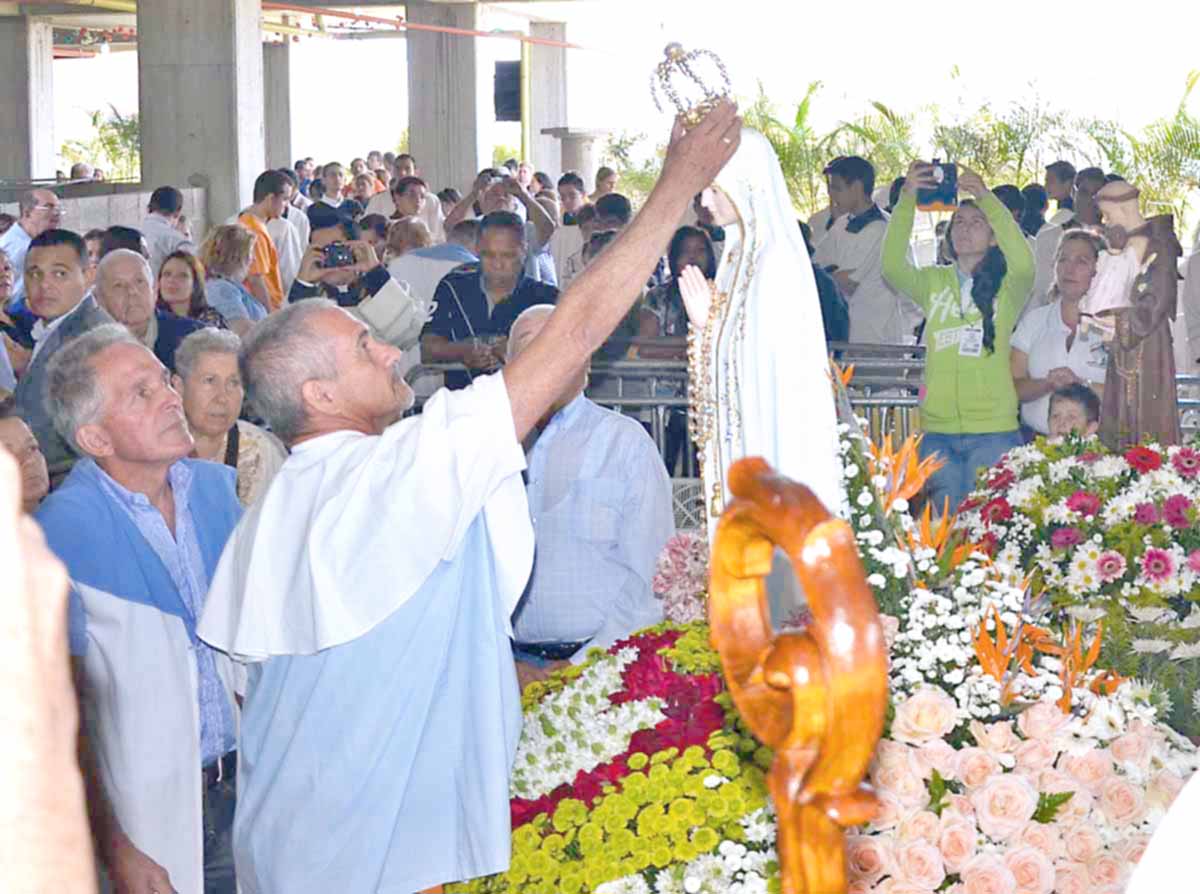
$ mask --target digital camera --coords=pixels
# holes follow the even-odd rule
[[[322,267],[327,269],[351,266],[355,263],[353,248],[349,244],[338,242],[324,246],[323,250]]]

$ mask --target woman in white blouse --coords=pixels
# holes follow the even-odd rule
[[[1108,359],[1107,350],[1098,332],[1080,329],[1080,301],[1087,292],[1095,275],[1103,242],[1098,236],[1083,230],[1072,230],[1065,233],[1058,248],[1055,267],[1056,280],[1047,305],[1032,310],[1021,320],[1011,341],[1011,370],[1019,400],[1022,431],[1027,434],[1049,434],[1048,424],[1050,395],[1057,389],[1078,383],[1091,387],[1098,395],[1102,394]]]

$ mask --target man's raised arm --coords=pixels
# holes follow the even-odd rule
[[[686,132],[678,120],[675,125],[660,178],[637,217],[594,263],[575,279],[557,302],[557,308],[540,334],[504,371],[518,439],[523,439],[561,393],[569,378],[587,362],[631,309],[694,196],[706,188],[733,155],[740,141],[741,120],[733,103],[723,100],[696,127]]]

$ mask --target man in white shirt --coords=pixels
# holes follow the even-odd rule
[[[400,351],[373,338],[368,327],[322,299],[292,304],[255,326],[240,356],[251,401],[293,451],[267,491],[246,513],[221,557],[197,631],[200,639],[250,664],[241,725],[234,847],[239,885],[248,894],[324,894],[330,890],[409,892],[508,870],[511,853],[509,781],[522,718],[509,621],[533,563],[533,535],[521,473],[527,464],[521,443],[633,305],[689,200],[715,177],[738,146],[742,127],[732,104],[721,103],[690,131],[677,124],[662,172],[642,214],[566,295],[544,329],[512,364],[458,392],[439,391],[419,415],[397,421],[413,398],[397,370]]]
[[[49,190],[37,189],[22,194],[19,200],[19,219],[0,238],[0,249],[6,253],[13,269],[14,279],[11,301],[11,307],[18,310],[25,309],[25,288],[24,277],[25,257],[32,240],[45,231],[58,227],[62,217],[62,208],[58,197]]]
[[[833,276],[847,301],[850,318],[850,341],[855,343],[903,345],[915,343],[914,331],[922,315],[911,300],[894,290],[884,281],[882,273],[882,243],[887,230],[887,217],[871,198],[876,173],[868,160],[856,156],[837,158],[827,168],[835,220],[827,235],[816,247],[814,262]]]
[[[662,603],[653,595],[652,584],[657,557],[674,532],[671,484],[655,444],[636,420],[596,405],[583,395],[588,373],[581,369],[536,427],[526,451],[529,466],[527,492],[535,534],[535,558],[532,578],[513,619],[517,659],[539,663],[583,658],[592,647],[603,648],[662,619]],[[546,325],[555,308],[539,304],[524,311],[511,327],[508,349],[510,363],[526,349]]]
[[[287,202],[280,217],[267,221],[266,228],[278,253],[280,274],[284,296],[288,295],[299,271],[304,252],[309,243],[311,225],[306,211],[296,204],[297,197],[311,206],[311,201],[299,194],[294,173],[287,168],[278,170],[286,179]]]
[[[390,189],[378,193],[367,203],[366,214],[380,214],[389,219],[396,215],[401,205],[408,207],[415,201],[415,210],[402,211],[403,216],[418,216],[429,229],[433,245],[440,244],[446,240],[445,216],[439,198],[418,175],[415,160],[411,155],[401,154],[395,161],[395,174]],[[409,202],[397,201],[396,191],[400,184],[413,180],[418,181],[422,187],[419,201],[410,198]],[[406,192],[413,185],[410,181],[401,192]]]
[[[142,221],[140,229],[149,252],[148,259],[153,277],[157,277],[163,263],[167,257],[176,251],[182,250],[196,255],[196,246],[180,226],[180,219],[183,212],[183,196],[179,190],[171,186],[162,186],[155,189],[149,200],[146,217]]]

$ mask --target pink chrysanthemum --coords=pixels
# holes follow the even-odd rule
[[[1074,527],[1065,527],[1054,531],[1051,536],[1051,546],[1055,549],[1065,549],[1077,545],[1083,541],[1083,536],[1079,529]]]
[[[1191,552],[1188,557],[1187,560],[1188,567],[1196,574],[1200,574],[1200,549]]]
[[[1171,459],[1172,464],[1179,475],[1186,479],[1191,479],[1200,474],[1200,453],[1193,449],[1185,447],[1180,449]]]
[[[1134,517],[1135,522],[1142,525],[1153,525],[1157,524],[1159,520],[1159,516],[1157,508],[1153,503],[1147,502],[1138,504],[1135,508]]]
[[[1188,511],[1191,507],[1191,501],[1186,495],[1176,494],[1167,498],[1163,506],[1163,519],[1166,524],[1174,528],[1188,528],[1192,524],[1188,515]]]
[[[1165,581],[1171,577],[1175,571],[1173,558],[1169,552],[1161,549],[1152,548],[1146,551],[1141,560],[1142,573],[1148,581],[1156,583]]]
[[[1102,553],[1097,561],[1097,572],[1103,582],[1110,583],[1119,579],[1124,575],[1127,566],[1124,558],[1121,554],[1114,551],[1107,551]]]
[[[1068,509],[1084,516],[1094,516],[1101,510],[1102,502],[1098,496],[1084,491],[1078,491],[1069,497],[1066,504]]]

